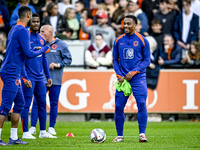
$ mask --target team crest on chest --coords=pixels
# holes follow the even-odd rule
[[[124,59],[133,59],[134,57],[134,49],[130,48],[127,48],[123,49],[123,55]]]
[[[40,41],[41,45],[44,45],[44,42],[41,38]]]
[[[56,43],[55,45],[54,43],[52,46],[52,49],[56,49],[57,47]]]
[[[18,87],[19,83],[19,79],[16,79],[15,83]]]
[[[134,46],[138,46],[138,41],[134,41],[133,44]]]

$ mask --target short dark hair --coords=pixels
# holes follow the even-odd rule
[[[75,4],[80,3],[81,5],[85,5],[84,4],[83,0],[79,0],[75,2]]]
[[[64,30],[68,33],[74,34],[72,33],[74,32],[73,29],[69,28],[67,28]]]
[[[165,3],[169,4],[169,0],[159,0],[159,3]]]
[[[26,6],[23,6],[19,8],[18,13],[20,19],[24,18],[26,14],[27,13],[32,12],[30,8]]]
[[[93,18],[92,15],[91,10],[89,8],[85,8],[80,12],[84,13],[82,12],[87,11],[87,17],[89,18]]]
[[[151,21],[151,25],[159,24],[162,25],[161,21],[158,19],[154,19]]]
[[[33,17],[39,17],[40,19],[40,17],[37,13],[33,13],[32,16]]]
[[[95,36],[99,36],[98,35],[102,37],[103,39],[103,37],[102,33],[98,32],[97,32]]]
[[[186,3],[191,5],[191,0],[182,0],[182,4],[183,2],[187,2]]]
[[[132,18],[136,25],[137,23],[137,18],[133,15],[128,15],[124,17],[127,18]]]
[[[174,39],[174,38],[172,34],[168,33],[167,33],[163,35],[165,36],[164,37],[168,36],[172,38],[173,41]]]

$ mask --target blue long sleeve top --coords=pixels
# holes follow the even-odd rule
[[[0,71],[1,73],[5,73],[9,75],[20,77],[21,76],[22,68],[24,67],[25,63],[25,57],[30,58],[36,57],[36,56],[41,54],[47,51],[49,48],[50,47],[46,46],[41,49],[37,50],[33,49],[33,51],[30,46],[30,37],[29,32],[26,28],[24,24],[22,22],[18,22],[17,25],[13,26],[8,35],[7,42],[7,47],[5,57],[2,63],[1,69]]]
[[[127,73],[131,71],[134,75],[135,74],[131,80],[128,82],[135,82],[143,80],[145,81],[146,79],[146,66],[147,68],[150,64],[150,49],[148,40],[140,34],[136,32],[134,34],[130,35],[124,34],[118,37],[115,41],[113,47],[113,66],[118,78],[120,78],[122,76],[126,76]]]
[[[37,56],[38,57],[30,58],[25,60],[25,72],[23,69],[22,74],[22,78],[25,82],[27,80],[36,81],[45,81],[45,76],[46,74],[46,78],[49,79],[51,78],[50,75],[49,69],[47,61],[46,54],[44,53]],[[30,31],[30,44],[32,49],[36,48],[37,47],[44,47],[46,43],[45,38],[41,35],[38,33],[34,33]]]
[[[54,68],[54,70],[50,69],[50,75],[53,82],[53,85],[62,85],[63,68],[70,65],[72,61],[72,58],[70,52],[66,43],[61,40],[57,38],[55,40],[49,43],[46,43],[46,45],[49,45],[51,50],[49,54],[48,52],[46,55],[48,63],[48,67],[52,62],[57,63],[61,64],[60,65],[60,68]]]

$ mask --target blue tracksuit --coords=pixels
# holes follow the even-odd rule
[[[10,110],[13,102],[15,102],[15,105],[13,109],[13,112],[17,113],[21,113],[22,110],[24,105],[24,99],[22,91],[19,80],[20,80],[21,73],[25,63],[25,57],[32,58],[43,53],[48,50],[49,47],[47,46],[37,51],[31,50],[30,43],[29,31],[27,30],[25,26],[22,22],[18,22],[17,25],[13,26],[9,33],[7,40],[7,48],[5,57],[2,63],[0,72],[3,83],[4,83],[2,91],[2,103],[0,109],[1,115],[7,116],[6,115]]]
[[[57,38],[58,39],[56,39],[50,43],[45,44],[48,45],[49,45],[51,49],[51,52],[47,54],[48,66],[53,62],[55,63],[59,63],[60,64],[60,68],[55,68],[54,70],[50,70],[50,74],[53,82],[53,84],[50,88],[46,89],[49,91],[50,105],[50,127],[54,127],[56,122],[59,96],[62,83],[62,79],[64,66],[68,66],[71,64],[72,60],[72,58],[70,52],[66,43],[61,40]],[[36,102],[34,99],[31,116],[31,126],[36,126],[37,120],[37,107]]]
[[[136,32],[134,34],[130,35],[124,34],[120,36],[115,40],[113,48],[113,66],[118,78],[122,77],[123,76],[125,77],[127,73],[131,71],[134,75],[135,74],[129,82],[131,85],[133,94],[136,100],[138,109],[138,114],[139,132],[141,133],[145,133],[147,121],[147,117],[146,100],[147,96],[146,73],[146,67],[148,67],[150,63],[150,49],[148,40],[140,34]],[[119,136],[123,136],[123,127],[125,118],[124,115],[124,108],[128,99],[129,98],[124,96],[123,92],[118,92],[116,89],[115,100],[115,122],[118,135]]]
[[[25,101],[25,106],[21,114],[22,128],[23,132],[28,132],[28,124],[29,108],[31,104],[33,96],[33,93],[38,105],[39,110],[40,130],[46,130],[46,116],[47,118],[46,111],[46,88],[44,72],[45,74],[47,79],[50,79],[50,75],[48,67],[47,59],[45,54],[42,54],[34,58],[28,59],[26,59],[25,64],[25,69],[22,74],[22,78],[24,82],[22,82],[22,87],[24,95]],[[43,36],[38,33],[32,33],[30,30],[30,44],[32,48],[40,47],[44,47],[45,43],[45,38],[44,40]],[[32,88],[28,88],[23,84],[28,80],[30,80],[32,84]]]

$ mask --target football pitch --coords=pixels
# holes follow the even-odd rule
[[[165,149],[171,150],[190,149],[200,149],[200,122],[168,122],[166,121],[157,123],[155,122],[148,122],[147,126],[146,135],[148,139],[149,143],[139,143],[138,128],[138,122],[134,121],[125,122],[124,129],[124,143],[113,143],[112,141],[116,136],[115,122],[113,121],[111,122],[57,122],[55,127],[57,134],[58,139],[39,139],[39,125],[37,125],[37,129],[36,140],[23,140],[28,142],[28,145],[20,145],[4,146],[0,146],[0,149],[7,150],[30,150],[34,149],[41,150],[53,150],[55,149],[60,150],[75,149],[80,150],[85,149],[89,150],[94,149],[109,149],[128,149],[132,150],[145,149],[158,149],[156,150]],[[107,137],[104,143],[92,143],[89,136],[91,131],[95,128],[100,128],[104,130],[107,136]],[[2,132],[2,140],[7,143],[10,135],[10,122],[5,122]],[[18,128],[18,133],[20,139],[22,137],[21,122]],[[72,132],[76,137],[66,137],[66,133]]]

